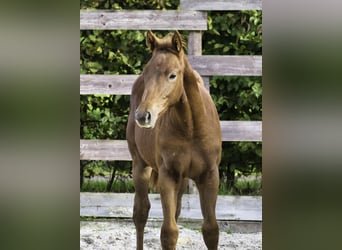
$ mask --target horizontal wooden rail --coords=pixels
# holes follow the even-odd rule
[[[132,159],[128,149],[127,140],[80,140],[80,160],[103,160],[120,161],[118,160],[125,161],[131,161]]]
[[[134,198],[134,194],[124,193],[90,193],[80,192],[80,214],[81,216],[102,218],[100,217],[111,218],[132,218]],[[217,197],[216,212],[217,220],[246,221],[262,221],[262,196],[226,196],[220,195]],[[202,215],[200,205],[199,196],[196,194],[184,194],[182,198],[182,208],[180,218],[183,219],[202,220]],[[151,209],[149,215],[149,219],[163,219],[162,207],[159,194],[148,194],[151,204]]]
[[[231,76],[235,75],[246,76],[253,75],[260,76],[262,73],[262,56],[189,56],[189,59],[194,69],[204,76],[216,75]],[[80,94],[107,94],[130,95],[132,86],[138,75],[80,75]]]
[[[239,0],[241,1],[233,0],[209,0],[211,1],[205,0],[181,0],[180,3],[180,8],[183,10],[193,10],[214,11],[219,11],[240,10],[261,10],[262,8],[262,0]]]
[[[221,125],[222,135],[222,141],[262,141],[262,121],[220,121]]]
[[[85,75],[80,75],[80,95],[87,94],[103,94],[124,95],[130,95],[133,84],[139,75],[96,75],[89,74]]]
[[[167,11],[157,10],[87,10],[80,10],[80,30],[87,30],[95,29],[104,30],[146,30],[150,29],[155,30],[207,30],[207,13],[198,11],[183,11],[169,10]]]
[[[117,160],[128,161],[132,160],[128,149],[127,140],[80,140],[80,160]],[[262,121],[221,121],[222,135],[222,141],[262,141]]]
[[[188,56],[189,61],[192,66],[200,75],[209,76],[213,75],[232,76],[262,76],[262,56],[215,56],[203,55],[201,56]]]

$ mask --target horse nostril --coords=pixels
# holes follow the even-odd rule
[[[150,111],[140,112],[137,110],[136,109],[135,116],[135,120],[139,123],[137,124],[144,125],[150,124],[152,116]]]
[[[151,120],[151,114],[148,110],[145,115],[145,123],[149,123]]]

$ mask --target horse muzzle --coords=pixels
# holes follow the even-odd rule
[[[152,122],[152,117],[151,112],[147,110],[142,112],[137,109],[135,112],[135,120],[138,126],[142,128],[153,128],[154,126],[154,124]]]

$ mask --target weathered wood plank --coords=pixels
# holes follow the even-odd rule
[[[202,32],[200,31],[193,31],[189,33],[188,40],[188,55],[199,56],[202,54]]]
[[[201,56],[202,54],[202,32],[200,31],[192,31],[189,33],[188,40],[188,55],[193,56]],[[205,87],[209,90],[210,88],[210,81],[209,77],[205,76],[202,77]]]
[[[97,29],[104,30],[146,30],[150,29],[157,30],[207,30],[207,12],[191,11],[182,11],[170,10],[166,11],[158,10],[117,10],[119,11],[111,10],[80,10],[80,29],[83,30]]]
[[[193,68],[199,72],[202,76],[221,75],[242,75],[240,76],[254,75],[258,76],[262,74],[262,56],[197,56],[189,55],[189,60]],[[80,75],[80,94],[107,94],[130,95],[132,86],[138,75]],[[203,77],[206,83],[208,84],[208,78]]]
[[[262,56],[209,56],[188,56],[189,61],[193,68],[201,75],[209,76],[211,75],[234,76],[262,76]]]
[[[134,194],[106,193],[86,193],[80,192],[80,215],[82,216],[132,218]],[[218,196],[216,208],[216,215],[218,220],[258,221],[262,221],[262,197],[258,196]],[[202,219],[202,216],[200,207],[199,196],[197,195],[184,194],[182,198],[182,208],[180,218],[187,219]],[[151,209],[149,215],[149,219],[158,219],[163,218],[161,202],[159,194],[148,194],[151,202]]]
[[[131,156],[128,149],[127,141],[123,140],[80,140],[80,160],[117,160],[128,161],[132,160]],[[221,121],[222,135],[222,141],[262,141],[262,121]]]
[[[132,86],[135,81],[140,75],[80,75],[80,94],[102,94],[125,95],[130,95]]]
[[[221,121],[222,139],[222,141],[262,141],[262,121]]]
[[[262,8],[262,0],[238,0],[240,1],[234,0],[209,0],[211,1],[205,0],[181,0],[180,3],[180,9],[183,10],[196,10],[219,11],[240,10],[261,10]]]
[[[131,161],[132,159],[128,149],[127,140],[80,140],[80,160],[109,160],[116,161],[114,160]]]

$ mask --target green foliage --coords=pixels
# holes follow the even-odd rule
[[[109,169],[107,164],[103,161],[98,161],[96,162],[92,161],[85,165],[85,166],[83,174],[84,177],[89,179],[95,176],[98,176],[109,177],[110,173],[110,169]]]
[[[111,175],[111,172],[113,168],[115,168],[120,176],[124,177],[128,176],[130,164],[127,165],[127,162],[123,161],[88,161],[84,166],[83,172],[83,176],[90,179],[96,176],[108,177],[108,179]]]
[[[129,102],[129,96],[113,95],[81,95],[81,116],[80,114],[81,122],[81,139],[125,139],[125,132],[128,115],[129,110],[128,109],[127,102]]]
[[[204,32],[203,37],[203,54],[212,55],[262,55],[262,11],[235,11],[233,12],[212,12],[208,14],[208,31]],[[221,120],[262,120],[262,86],[261,77],[250,77],[234,76],[230,77],[214,76],[210,80],[210,89],[211,95],[215,103]],[[224,142],[220,170],[221,179],[226,185],[229,190],[233,188],[235,183],[235,178],[241,175],[249,175],[254,172],[261,172],[262,168],[261,160],[262,148],[262,143],[258,142]]]
[[[203,37],[203,54],[210,55],[262,55],[262,39],[261,35],[262,31],[262,11],[232,11],[230,12],[208,12],[208,31],[204,32]]]
[[[80,35],[80,74],[140,74],[144,66],[150,58],[150,54],[145,44],[145,31],[103,30],[81,30]],[[229,12],[208,12],[208,30],[203,33],[202,46],[204,55],[262,55],[262,11],[231,11]],[[262,86],[261,77],[235,77],[212,76],[210,80],[210,91],[219,113],[221,120],[262,120]],[[129,96],[97,95],[80,95],[80,109],[81,113],[80,122],[81,139],[125,139],[125,130],[129,109]],[[262,143],[258,142],[224,142],[220,173],[222,183],[225,183],[227,189],[233,188],[236,183],[235,178],[244,175],[248,175],[255,172],[261,172],[261,165]],[[102,0],[80,0],[80,9],[110,9],[114,10],[127,9],[179,9],[179,0],[154,0],[144,1],[128,0],[124,1]],[[109,170],[114,167],[125,171],[129,171],[130,162],[109,165]],[[108,172],[108,166],[100,161],[87,166],[87,171],[96,165]],[[167,32],[155,32],[163,35]],[[187,32],[182,33],[186,38]]]
[[[220,183],[219,191],[219,195],[262,195],[262,187],[261,174],[257,174],[253,173],[249,177],[245,178],[246,177],[241,177],[235,180],[235,181],[231,188],[227,188],[227,185],[223,182]]]
[[[180,0],[149,0],[145,1],[135,0],[118,0],[120,1],[114,0],[81,0],[80,3],[80,8],[83,9],[110,9],[114,10],[129,9],[164,9],[162,10],[169,9],[177,9],[179,5]]]
[[[262,94],[261,77],[227,77],[213,76],[210,81],[210,87],[211,95],[217,107],[219,115],[221,120],[261,120],[262,103],[261,102],[262,98]]]
[[[126,193],[133,193],[134,191],[133,181],[131,180],[127,180],[123,181],[121,180],[118,180],[114,181],[112,186],[109,192]],[[80,191],[83,192],[106,192],[107,185],[107,181],[86,181],[83,186],[82,186]]]
[[[147,48],[140,45],[144,44],[145,36],[144,32],[140,31],[124,31],[118,30],[114,31],[92,30],[81,31],[81,37],[80,41],[81,47],[81,57],[80,62],[81,74],[140,74],[142,70],[142,65],[146,63],[149,55]]]
[[[85,164],[83,164],[84,167],[82,172],[82,176],[88,180],[81,185],[81,192],[106,192],[104,191],[113,192],[134,192],[133,185],[130,174],[130,170],[131,166],[128,162],[122,161],[89,161]],[[109,180],[113,178],[112,182],[103,180],[93,180],[94,177],[102,177]]]

